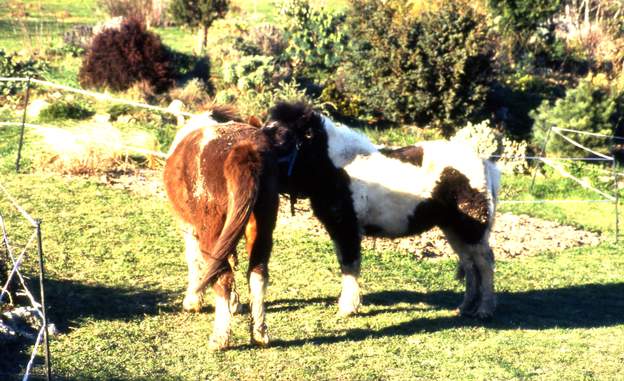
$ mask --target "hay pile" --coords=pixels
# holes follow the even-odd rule
[[[91,123],[69,128],[45,127],[38,127],[34,129],[35,134],[41,137],[39,144],[35,165],[39,169],[74,175],[92,175],[116,171],[127,171],[134,168],[137,162],[130,159],[148,159],[153,166],[154,158],[139,151],[157,151],[158,142],[152,135],[145,131],[136,130],[128,131],[121,131],[107,122],[103,123],[89,122]]]

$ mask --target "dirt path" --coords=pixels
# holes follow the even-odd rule
[[[541,252],[581,246],[595,246],[604,239],[600,234],[525,215],[516,215],[509,213],[498,213],[491,237],[491,243],[497,258],[511,258],[524,255],[533,255]],[[396,239],[374,238],[365,238],[363,244],[365,248],[379,250],[393,250],[411,253],[418,258],[430,258],[454,256],[454,252],[447,243],[441,231],[437,228],[418,236]],[[142,170],[137,173],[101,177],[100,181],[119,189],[126,189],[143,196],[155,195],[160,198],[166,199],[159,172]],[[302,199],[297,203],[295,216],[291,216],[289,200],[285,197],[281,197],[280,213],[277,226],[280,231],[306,230],[309,234],[317,236],[326,236],[327,234],[320,223],[312,214],[308,201]]]

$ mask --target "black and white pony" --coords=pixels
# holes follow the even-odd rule
[[[339,315],[356,314],[360,305],[360,293],[358,281],[361,265],[361,240],[363,235],[385,237],[400,237],[418,234],[437,226],[441,228],[450,244],[460,259],[459,274],[465,278],[465,296],[459,308],[460,314],[482,318],[491,318],[496,307],[493,280],[494,255],[488,241],[493,222],[500,175],[494,164],[477,156],[473,149],[462,144],[443,141],[433,141],[396,149],[378,149],[363,135],[345,126],[340,126],[303,104],[280,103],[273,108],[264,129],[276,138],[275,143],[281,152],[287,152],[280,161],[280,190],[295,196],[309,198],[313,212],[325,227],[334,243],[343,278],[339,306]]]

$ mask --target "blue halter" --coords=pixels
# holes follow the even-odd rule
[[[287,173],[288,177],[291,177],[296,159],[298,155],[298,153],[300,149],[301,144],[297,143],[295,147],[288,155],[278,158],[278,163],[283,163],[287,162],[288,164],[288,169]]]

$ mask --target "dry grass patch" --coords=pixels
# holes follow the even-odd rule
[[[148,132],[136,130],[125,132],[118,129],[109,123],[101,123],[91,122],[70,128],[38,127],[34,129],[35,134],[41,137],[40,142],[41,146],[35,160],[35,168],[64,174],[79,175],[93,175],[110,172],[133,170],[139,162],[133,159],[146,158],[152,165],[155,159],[140,151],[155,151],[159,142]]]

